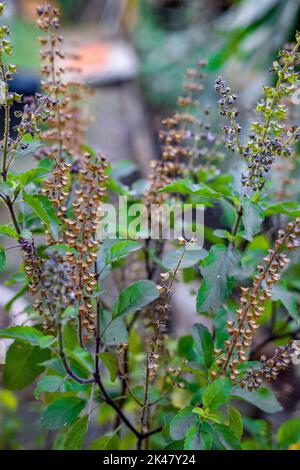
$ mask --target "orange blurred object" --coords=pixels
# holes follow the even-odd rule
[[[106,66],[105,65],[111,52],[111,46],[103,42],[98,41],[94,41],[76,47],[76,54],[78,58],[74,57],[68,58],[64,61],[64,65],[68,68],[75,69],[79,67],[81,72],[83,76],[89,76],[99,72],[99,70]]]
[[[132,80],[136,77],[138,66],[136,55],[131,45],[123,41],[104,41],[100,40],[89,40],[72,47],[73,53],[63,61],[63,66],[71,75],[80,69],[80,76],[84,82],[94,84],[102,84],[120,81]]]

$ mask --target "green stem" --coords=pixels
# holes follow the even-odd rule
[[[16,214],[14,210],[14,206],[13,203],[9,197],[8,196],[5,200],[5,202],[9,211],[12,221],[16,231],[18,234],[19,236],[21,233],[21,229],[19,224],[17,218]]]
[[[166,310],[170,303],[172,295],[172,290],[175,279],[190,243],[189,241],[185,246],[183,251],[179,259],[169,282],[165,298],[161,305],[161,312],[160,317],[157,323],[157,327],[153,338],[151,342],[152,346],[146,353],[146,369],[145,390],[142,411],[140,421],[140,433],[143,433],[144,427],[145,419],[149,405],[148,401],[149,399],[150,375],[150,370],[149,366],[150,362],[150,358],[155,354],[156,349],[160,331],[162,324],[165,318]],[[143,440],[139,439],[137,447],[139,449],[141,449]]]
[[[239,226],[240,225],[243,214],[243,208],[240,204],[237,206],[236,213],[236,217],[235,222],[233,226],[231,234],[232,238],[237,234]],[[231,241],[229,245],[231,248],[233,244],[233,241]]]
[[[10,107],[7,103],[5,106],[5,128],[4,133],[3,152],[2,169],[2,173],[3,181],[7,181],[7,169],[6,165],[8,150],[9,129],[10,117]]]

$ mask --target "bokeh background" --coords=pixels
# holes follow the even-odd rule
[[[70,54],[70,62],[74,53],[80,57],[81,79],[91,85],[92,91],[86,99],[89,107],[87,128],[87,141],[92,148],[100,149],[107,154],[120,178],[133,180],[137,175],[145,179],[148,175],[149,162],[160,155],[158,135],[161,119],[175,109],[185,70],[193,65],[200,59],[208,59],[207,85],[202,99],[204,104],[214,105],[216,101],[213,84],[217,75],[221,73],[240,97],[244,120],[259,94],[262,85],[272,79],[272,75],[266,73],[275,57],[278,49],[293,39],[296,29],[300,29],[300,0],[61,0],[56,3],[61,7],[65,48]],[[19,393],[13,393],[0,387],[0,449],[48,449],[54,437],[40,426],[38,408],[42,405],[32,398],[33,387]],[[18,67],[18,74],[12,85],[16,91],[30,95],[39,89],[39,49],[37,40],[39,33],[35,26],[35,8],[43,1],[35,0],[6,0],[8,8],[4,21],[10,25],[15,53],[13,61]],[[0,327],[7,326],[26,306],[26,301],[22,297],[10,310],[7,305],[15,293],[2,276],[0,291]],[[299,397],[296,393],[293,399],[293,383],[288,383],[286,393],[291,393],[285,407],[293,409]],[[12,255],[9,259],[11,271],[20,260]],[[105,409],[102,408],[99,424],[105,420]],[[1,220],[5,220],[6,215],[0,207]],[[217,111],[213,118],[218,126]],[[19,165],[28,165],[24,159]]]

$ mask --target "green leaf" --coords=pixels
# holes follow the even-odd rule
[[[118,299],[113,308],[113,318],[120,317],[133,313],[142,308],[159,297],[159,293],[157,287],[155,283],[149,280],[143,280],[135,282],[121,292]]]
[[[214,353],[213,351],[214,347],[212,338],[208,328],[201,324],[194,324],[192,327],[192,334],[194,342],[194,349],[197,356],[196,360],[207,369],[209,369],[213,362],[214,358]]]
[[[81,450],[85,439],[88,428],[88,416],[84,416],[76,422],[75,423],[71,428],[67,434],[63,447],[63,450]]]
[[[217,430],[213,424],[204,421],[201,427],[201,436],[203,444],[203,450],[225,450],[225,446],[223,445],[219,436]]]
[[[18,233],[11,227],[7,225],[1,225],[0,228],[0,235],[6,235],[12,237],[16,239],[20,238],[19,237]]]
[[[124,343],[128,343],[128,332],[125,324],[123,319],[121,318],[117,318],[113,320],[112,321],[103,334],[103,341],[106,346],[115,346]]]
[[[184,450],[201,450],[201,435],[199,422],[198,424],[194,426],[187,431],[186,436],[184,442]]]
[[[234,433],[229,427],[222,424],[217,424],[213,427],[216,432],[217,438],[219,442],[226,450],[240,450],[241,448],[239,440],[236,437]]]
[[[260,419],[252,419],[244,415],[243,420],[246,431],[252,436],[262,449],[268,449],[272,447],[272,425],[268,422],[264,420]]]
[[[265,211],[265,215],[266,217],[271,215],[280,213],[281,214],[285,214],[290,216],[291,217],[299,217],[300,215],[300,205],[296,202],[281,202],[283,203],[278,203],[274,205],[267,207]]]
[[[78,346],[73,350],[72,350],[65,348],[65,351],[67,355],[71,360],[79,365],[85,372],[89,374],[92,373],[94,363],[93,358],[90,352]]]
[[[39,346],[39,341],[43,336],[42,332],[33,327],[27,326],[16,326],[14,327],[8,327],[10,328],[0,330],[0,338],[14,339],[17,340],[32,344],[32,345]]]
[[[21,272],[17,272],[17,273],[12,274],[5,283],[6,286],[9,286],[14,285],[18,283],[24,283],[27,279],[25,273]]]
[[[136,163],[131,160],[127,160],[123,159],[125,160],[119,160],[115,162],[111,165],[111,171],[112,177],[118,180],[122,178],[126,177],[130,175],[137,170],[137,166]]]
[[[292,444],[298,442],[300,439],[300,417],[296,417],[291,419],[290,419],[283,424],[279,429],[277,433],[277,441],[279,446],[282,447],[287,447]]]
[[[193,409],[193,411],[194,413],[199,415],[203,421],[214,423],[218,423],[221,424],[223,415],[219,413],[213,412],[209,412],[208,409],[204,409],[200,407],[197,407]]]
[[[69,321],[64,325],[63,329],[63,333],[64,343],[65,347],[71,350],[74,350],[79,344],[78,335],[76,329],[74,325],[71,321]]]
[[[42,363],[41,364],[46,368],[48,372],[52,372],[55,374],[57,374],[63,377],[65,376],[65,370],[62,363],[61,359],[57,357],[55,357],[48,360],[47,360]]]
[[[187,431],[191,428],[195,426],[198,421],[197,416],[193,412],[193,406],[188,406],[180,411],[173,417],[171,421],[169,430],[171,438],[175,440],[180,440],[185,438]]]
[[[10,198],[13,199],[14,195],[14,192],[12,187],[6,183],[1,183],[0,186],[0,194],[1,194]]]
[[[184,179],[176,181],[168,185],[167,185],[158,192],[176,193],[184,195],[196,195],[205,198],[210,198],[217,199],[222,197],[222,194],[217,192],[207,185],[202,183],[200,184],[195,184],[188,180]]]
[[[23,158],[28,155],[33,155],[36,150],[42,145],[38,137],[37,136],[33,137],[29,134],[26,134],[22,137],[21,142],[27,144],[27,147],[24,149],[18,149],[17,157],[18,159]],[[38,163],[39,168],[40,167],[45,167],[45,159]],[[52,165],[49,169],[53,168],[54,164],[53,159],[48,158],[50,159],[47,160],[50,161]]]
[[[27,291],[27,284],[26,284],[17,292],[16,293],[5,305],[4,307],[5,311],[9,312],[11,310],[12,306],[16,300],[23,296]]]
[[[42,377],[42,379],[38,382],[34,391],[34,395],[37,399],[40,397],[41,393],[52,393],[59,392],[63,390],[64,378],[60,376],[53,375],[49,375]]]
[[[20,235],[20,237],[25,239],[26,240],[32,240],[33,236],[32,232],[30,230],[26,229],[22,230],[22,231]]]
[[[225,199],[221,199],[220,201],[219,199],[219,206],[220,204],[222,210],[222,214],[220,220],[220,224],[221,222],[222,226],[232,227],[235,221],[236,217],[236,208],[230,202]]]
[[[19,186],[19,187],[23,188],[28,184],[34,182],[35,179],[41,178],[45,176],[49,173],[49,168],[37,167],[19,174],[13,178],[13,180],[18,182]]]
[[[204,422],[201,424],[200,435],[200,440],[201,450],[210,450],[212,446],[212,429],[211,425],[206,422]]]
[[[101,338],[103,342],[106,346],[115,346],[124,343],[128,343],[128,332],[123,318],[117,318],[112,321],[112,312],[105,310],[101,308],[100,313],[100,318],[102,331]]]
[[[119,440],[117,436],[115,435],[104,435],[106,436],[102,436],[94,441],[89,445],[88,450],[119,450]]]
[[[46,176],[49,172],[49,170],[45,168],[40,167],[36,167],[38,168],[35,168],[19,174],[14,178],[19,184],[22,188],[36,179],[39,178]]]
[[[210,311],[212,312],[218,309],[231,293],[233,285],[233,274],[236,270],[238,259],[231,249],[226,247],[223,245],[215,245],[210,249],[209,254],[201,264],[201,272],[203,279],[197,297],[197,311],[200,313]]]
[[[273,286],[272,287],[272,295],[273,301],[280,301],[282,304],[286,309],[291,317],[292,317],[298,324],[300,320],[300,316],[298,312],[298,305],[297,296],[292,292],[288,290],[284,287],[280,285],[275,285]]]
[[[140,243],[135,241],[127,240],[123,240],[118,242],[109,249],[106,254],[106,258],[105,260],[106,264],[111,264],[114,262],[119,261],[125,258],[130,254],[140,250],[144,246]]]
[[[271,390],[265,387],[261,387],[256,391],[251,392],[246,389],[243,389],[239,387],[235,387],[231,392],[231,396],[242,399],[250,403],[258,408],[263,411],[270,413],[275,413],[280,411],[283,409],[282,407]]]
[[[159,399],[161,404],[162,402],[162,395],[160,391],[158,389],[154,388],[150,388],[149,391],[148,396],[148,400],[150,403],[157,402]],[[132,390],[134,397],[141,402],[145,401],[144,400],[145,394],[145,390],[144,386],[139,385],[141,386],[135,386]]]
[[[180,265],[180,268],[183,269],[188,268],[193,266],[203,259],[207,256],[207,251],[202,248],[197,249],[188,249],[185,253]],[[178,263],[182,256],[184,250],[184,246],[176,250],[170,250],[163,256],[162,263],[168,270],[173,271],[177,268]]]
[[[226,403],[229,397],[232,385],[231,386],[231,381],[227,378],[219,378],[215,380],[209,385],[208,385],[204,392],[202,400],[205,408],[209,408],[209,410],[218,410],[222,405]]]
[[[137,197],[137,198],[141,197],[148,191],[150,187],[150,183],[149,180],[145,179],[139,179],[135,181],[134,181],[132,185],[131,186],[131,190],[130,192],[133,197]]]
[[[47,336],[42,336],[39,340],[38,344],[41,349],[46,349],[48,348],[57,341],[57,338],[51,335],[45,335]]]
[[[118,195],[128,196],[130,195],[128,189],[129,188],[118,181],[113,179],[112,177],[108,177],[107,184],[107,189],[113,192]]]
[[[242,203],[243,211],[242,220],[244,227],[244,238],[249,241],[251,241],[255,235],[259,232],[262,223],[264,219],[264,211],[258,203],[254,202],[247,198],[243,198]]]
[[[71,306],[69,306],[64,310],[63,315],[64,320],[65,318],[72,319],[77,318],[78,312],[78,311],[75,307]]]
[[[42,417],[42,422],[43,426],[50,430],[60,429],[65,426],[73,424],[76,420],[81,412],[84,408],[86,404],[86,401],[80,398],[76,397],[65,397],[57,400],[50,404],[45,410]]]
[[[235,434],[236,438],[240,440],[243,434],[243,422],[241,414],[238,409],[230,405],[229,408],[228,412],[229,424],[228,422],[229,427],[233,432]]]
[[[4,367],[3,381],[6,388],[10,390],[20,390],[30,384],[44,371],[44,367],[39,364],[49,359],[50,355],[48,350],[43,350],[38,347],[31,346],[30,344],[15,341],[8,350],[6,357],[6,363]]]
[[[6,264],[6,257],[5,252],[3,248],[4,247],[0,247],[0,272],[3,272],[5,270]]]
[[[119,364],[117,359],[113,354],[106,352],[104,352],[99,354],[100,360],[104,363],[107,368],[109,372],[111,381],[113,382],[116,380],[118,372],[119,366]]]
[[[34,195],[28,194],[23,190],[23,196],[24,200],[34,211],[37,215],[43,222],[50,231],[54,238],[54,239],[58,239],[59,229],[59,221],[53,208],[50,202],[46,196],[42,195]]]
[[[167,445],[164,448],[164,450],[182,450],[184,446],[184,440],[180,440],[182,441],[172,441]]]
[[[231,233],[227,230],[221,229],[216,229],[218,230],[214,230],[213,233],[214,236],[220,238],[230,240],[232,239],[232,237]]]
[[[229,174],[223,173],[216,177],[215,176],[215,172],[212,176],[214,180],[209,180],[209,186],[215,190],[230,198],[232,198],[233,194],[232,184],[233,180],[233,176]]]

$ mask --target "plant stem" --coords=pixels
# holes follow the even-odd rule
[[[14,206],[13,203],[9,197],[8,196],[5,200],[6,204],[8,209],[14,226],[16,231],[18,234],[19,236],[21,233],[21,229],[19,224],[17,218],[16,214],[14,210]]]
[[[123,365],[121,372],[121,391],[120,393],[121,399],[119,403],[120,409],[123,409],[125,402],[126,397],[125,397],[127,390],[127,383],[129,370],[128,369],[128,350],[127,348],[124,350]],[[120,423],[120,418],[118,414],[115,421],[114,428],[115,429],[119,428]]]
[[[236,211],[236,217],[234,225],[231,233],[232,237],[235,237],[236,233],[237,235],[238,230],[243,214],[243,207],[239,204]],[[231,240],[230,245],[231,247],[233,243],[233,242]]]
[[[140,421],[140,427],[141,433],[143,432],[145,417],[149,406],[148,402],[149,398],[150,374],[150,361],[155,353],[158,339],[161,327],[164,321],[166,312],[171,300],[172,292],[173,285],[177,274],[181,264],[183,260],[189,245],[187,242],[183,251],[178,261],[168,286],[166,296],[162,305],[161,306],[161,313],[158,321],[157,322],[157,326],[154,337],[151,342],[152,346],[147,352],[146,367],[146,373],[145,388],[144,401]],[[139,439],[137,446],[138,449],[141,449],[142,442]]]
[[[8,103],[8,87],[7,83],[5,70],[4,65],[2,59],[0,61],[0,69],[2,80],[5,84],[5,105],[4,103],[5,111],[5,119],[4,130],[3,149],[2,172],[3,181],[5,182],[7,179],[7,173],[6,162],[8,151],[9,134],[10,116],[10,106]]]
[[[100,346],[101,342],[100,331],[100,301],[98,301],[96,319],[96,332],[95,355],[95,366],[94,379],[98,386],[107,404],[111,406],[116,412],[119,417],[128,428],[135,434],[137,438],[142,440],[153,434],[160,432],[162,428],[161,427],[144,434],[138,431],[125,415],[119,405],[111,398],[106,389],[103,383],[100,375],[99,358]]]
[[[10,116],[10,107],[7,103],[5,106],[5,126],[4,135],[3,150],[2,171],[3,181],[5,182],[7,179],[7,170],[6,163],[8,151],[9,128]]]
[[[59,319],[57,328],[58,328],[59,349],[59,354],[63,363],[65,369],[69,376],[77,382],[81,384],[90,384],[95,383],[95,379],[94,378],[88,379],[81,378],[76,375],[72,370],[69,364],[68,363],[66,356],[64,352],[63,341],[63,337],[61,319]]]

